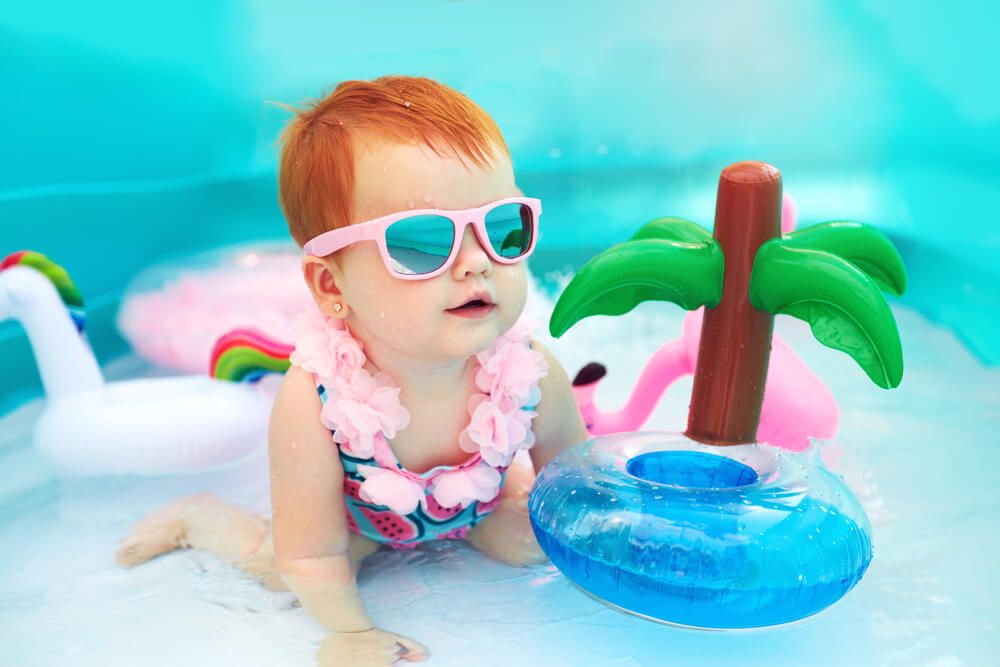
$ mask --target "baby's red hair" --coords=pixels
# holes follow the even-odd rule
[[[371,81],[345,81],[325,98],[312,101],[303,109],[290,109],[296,114],[281,134],[282,148],[279,167],[279,200],[293,237],[300,246],[325,231],[354,223],[352,207],[354,184],[354,143],[360,137],[406,142],[419,141],[439,154],[452,154],[483,167],[488,166],[498,151],[510,154],[497,125],[489,115],[466,96],[444,85],[425,78],[387,75]]]

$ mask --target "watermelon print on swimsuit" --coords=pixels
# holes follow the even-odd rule
[[[345,500],[349,529],[376,542],[400,549],[412,548],[423,542],[436,539],[460,539],[494,509],[499,505],[500,495],[488,502],[475,502],[465,507],[444,508],[437,503],[431,494],[427,493],[425,504],[421,504],[415,511],[406,515],[395,514],[386,506],[367,502],[359,495],[363,478],[356,473],[357,465],[376,465],[374,459],[357,459],[340,451],[340,457],[345,473],[344,486]]]

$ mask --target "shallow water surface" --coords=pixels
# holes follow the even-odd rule
[[[840,437],[824,446],[824,457],[858,494],[874,526],[874,561],[865,579],[838,604],[814,617],[779,628],[741,632],[707,632],[660,625],[618,612],[587,597],[550,565],[519,570],[489,561],[463,543],[434,544],[412,552],[379,552],[367,561],[361,575],[361,590],[376,624],[425,642],[432,654],[430,665],[632,666],[637,665],[989,665],[999,651],[996,554],[1000,546],[1000,501],[996,489],[1000,452],[994,443],[1000,427],[1000,370],[984,368],[949,332],[912,311],[896,307],[907,365],[902,387],[889,393],[875,388],[847,357],[817,345],[804,324],[779,317],[777,328],[831,387],[842,408]],[[208,490],[252,510],[267,511],[266,465],[262,455],[228,470],[177,478],[57,479],[28,443],[41,404],[34,401],[0,419],[0,643],[3,667],[222,665],[249,667],[307,665],[324,632],[285,594],[268,592],[249,578],[203,553],[177,552],[130,571],[113,564],[116,543],[141,514],[177,495]],[[663,304],[645,304],[624,318],[587,320],[551,345],[571,374],[587,360],[601,359],[611,371],[596,395],[605,408],[622,402],[645,359],[662,342],[679,334],[681,313]],[[689,380],[670,389],[650,423],[650,428],[683,429]],[[135,357],[125,357],[105,368],[112,379],[147,374],[152,371]],[[528,309],[543,320],[552,304],[536,289]]]

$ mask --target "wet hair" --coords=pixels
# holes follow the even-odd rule
[[[279,165],[279,200],[292,236],[300,246],[325,231],[354,223],[352,206],[355,177],[355,151],[359,142],[372,139],[424,144],[439,155],[452,155],[481,167],[488,167],[499,153],[509,156],[509,151],[497,125],[487,113],[463,94],[430,79],[404,76],[384,76],[371,81],[345,81],[326,97],[308,102],[304,108],[285,107],[295,114],[281,134],[282,147]]]

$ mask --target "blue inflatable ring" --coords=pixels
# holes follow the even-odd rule
[[[790,622],[816,613],[837,601],[861,579],[872,558],[870,527],[863,509],[841,480],[820,465],[816,457],[755,445],[716,447],[703,445],[678,434],[646,432],[596,438],[561,453],[542,470],[531,493],[529,507],[534,531],[545,553],[568,578],[596,598],[634,614],[679,625],[723,629],[762,627]]]

